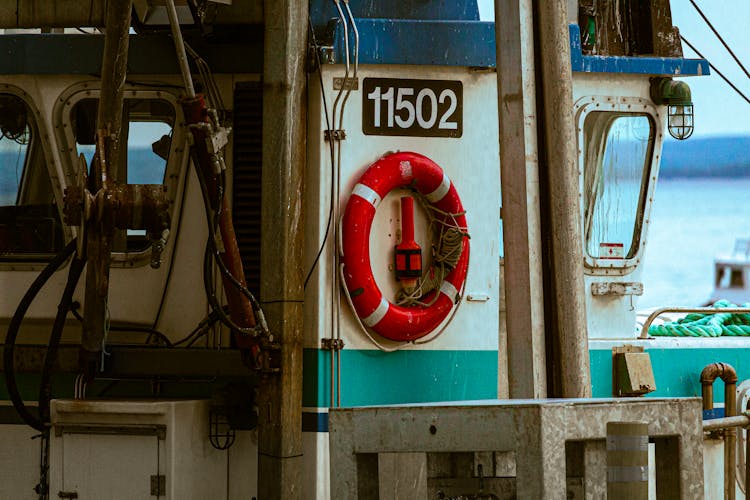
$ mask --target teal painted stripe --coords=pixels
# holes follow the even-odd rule
[[[654,397],[701,397],[700,373],[706,365],[716,362],[727,362],[736,369],[739,381],[750,379],[750,348],[707,348],[705,349],[647,349],[651,359],[657,390],[647,396]],[[612,375],[611,350],[591,350],[590,354],[592,382],[592,392],[594,397],[612,397]],[[714,398],[716,402],[723,402],[724,383],[718,379],[714,385]]]
[[[497,351],[462,351],[414,350],[385,353],[380,351],[344,349],[341,353],[342,406],[358,406],[464,400],[493,399],[497,398]],[[330,405],[330,352],[314,349],[305,349],[304,360],[303,405],[309,407],[324,407]]]

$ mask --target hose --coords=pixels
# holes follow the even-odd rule
[[[86,263],[86,261],[80,259],[76,256],[73,260],[70,266],[67,282],[62,297],[58,306],[58,311],[53,325],[41,375],[38,404],[39,416],[42,425],[49,423],[50,411],[51,387],[51,377],[53,366],[56,360],[59,346],[67,315],[71,308],[73,294]]]
[[[76,250],[76,239],[73,239],[63,250],[54,257],[32,283],[19,304],[10,322],[5,340],[3,356],[4,364],[6,388],[14,408],[25,423],[38,431],[44,431],[44,426],[40,419],[33,415],[25,405],[18,389],[15,374],[15,361],[14,356],[16,339],[22,322],[31,304],[39,292],[54,273]]]

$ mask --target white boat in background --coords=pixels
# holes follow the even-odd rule
[[[742,304],[750,302],[750,239],[737,239],[731,254],[717,256],[714,261],[714,289],[708,303],[712,304],[719,300],[727,300],[735,304]]]

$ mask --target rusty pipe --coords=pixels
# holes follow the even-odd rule
[[[707,365],[701,372],[700,380],[702,387],[703,409],[708,410],[713,408],[713,382],[720,377],[725,383],[725,417],[732,417],[737,415],[736,398],[736,384],[738,379],[735,368],[726,363],[720,362]],[[736,428],[729,428],[724,431],[724,499],[735,500],[736,464]]]

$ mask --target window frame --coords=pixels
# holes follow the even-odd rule
[[[64,180],[65,174],[63,170],[59,168],[54,153],[55,149],[50,139],[48,123],[43,120],[43,116],[30,93],[17,85],[5,83],[0,83],[0,93],[14,96],[22,100],[28,108],[34,122],[35,134],[32,130],[32,139],[27,149],[24,161],[23,170],[16,195],[15,203],[18,207],[19,198],[23,199],[22,195],[28,188],[28,174],[27,169],[31,155],[40,155],[40,160],[46,169],[52,189],[52,195],[62,228],[63,246],[72,239],[74,234],[72,229],[64,223],[63,202],[64,185],[60,180]],[[2,256],[0,260],[0,271],[36,271],[45,267],[48,261],[54,257],[55,253],[15,253]]]
[[[181,180],[186,170],[187,153],[186,128],[178,95],[170,89],[154,90],[126,84],[123,94],[123,99],[154,99],[168,102],[174,109],[174,122],[168,160],[165,167],[164,184],[167,188],[167,194],[170,204],[170,217],[174,220],[176,210],[182,210],[177,199],[182,184]],[[78,162],[78,154],[70,114],[76,104],[85,99],[98,99],[100,95],[100,81],[78,83],[65,90],[58,99],[53,114],[59,124],[56,128],[57,136],[61,151],[62,160],[68,179],[75,179]],[[122,267],[127,268],[144,266],[150,263],[151,251],[148,247],[140,251],[113,252],[111,259],[112,267]]]
[[[577,136],[577,148],[579,172],[579,191],[584,267],[585,273],[591,275],[616,275],[623,276],[629,274],[640,264],[647,241],[647,234],[662,149],[664,128],[662,116],[657,108],[647,99],[635,97],[595,96],[583,97],[577,101],[574,108]],[[634,237],[637,241],[633,254],[630,258],[616,259],[605,259],[589,256],[587,250],[585,191],[585,154],[584,147],[585,133],[584,128],[586,117],[593,112],[611,112],[620,114],[649,115],[653,130],[653,144],[643,176],[646,184],[641,183],[641,206],[636,217]]]

